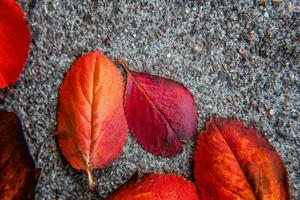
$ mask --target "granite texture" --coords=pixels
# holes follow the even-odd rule
[[[271,1],[255,0],[238,2],[234,0],[204,1],[161,1],[155,0],[141,1],[45,0],[18,0],[27,15],[32,34],[32,43],[27,64],[18,82],[7,89],[0,91],[0,108],[17,113],[21,120],[28,145],[38,167],[43,169],[36,191],[36,199],[100,199],[96,195],[89,193],[86,174],[72,169],[66,160],[61,156],[55,136],[58,89],[66,72],[77,57],[98,48],[103,51],[112,59],[120,57],[126,60],[132,69],[170,78],[182,82],[195,96],[199,113],[198,130],[203,129],[205,122],[213,114],[221,116],[239,118],[257,128],[268,140],[280,154],[288,169],[291,188],[294,199],[300,199],[300,179],[299,92],[299,62],[300,48],[299,43],[300,11],[299,2],[275,0]],[[192,156],[195,140],[187,142],[182,153],[172,158],[157,157],[146,152],[129,136],[120,158],[109,168],[94,171],[97,192],[103,197],[119,187],[136,171],[141,175],[152,171],[178,174],[192,180]]]

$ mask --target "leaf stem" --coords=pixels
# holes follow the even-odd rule
[[[145,96],[148,101],[154,106],[156,107],[154,103],[150,97],[148,95],[144,88],[140,85],[136,79],[132,74],[131,71],[124,60],[120,58],[116,58],[115,61],[122,66],[122,68],[126,71],[127,75],[127,76],[131,77],[132,80],[138,88]]]
[[[89,187],[91,191],[94,191],[95,186],[93,178],[92,171],[91,169],[88,169],[87,172],[89,184]]]
[[[122,67],[126,72],[129,77],[131,77],[132,80],[136,85],[143,93],[150,102],[152,103],[152,101],[148,96],[144,88],[141,86],[140,85],[137,81],[135,77],[132,75],[132,71],[129,68],[124,60],[120,58],[116,58],[115,61],[122,66]]]
[[[116,58],[115,61],[122,66],[122,67],[127,73],[131,75],[131,71],[124,60],[120,58]]]

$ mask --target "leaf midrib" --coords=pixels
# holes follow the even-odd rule
[[[238,160],[237,156],[236,156],[227,142],[218,126],[215,123],[215,125],[224,141],[226,145],[230,151],[236,161],[237,162],[240,169],[241,170],[244,177],[247,183],[251,189],[251,191],[253,195],[255,198],[256,199],[257,199],[251,184],[250,183],[245,174],[239,161]]]
[[[92,142],[94,134],[94,130],[93,126],[94,120],[94,105],[95,87],[95,81],[96,69],[98,66],[97,64],[99,60],[99,59],[96,55],[95,62],[93,69],[92,86],[92,92],[91,109],[91,131],[90,135],[89,146],[88,159],[86,165],[87,163],[88,170],[90,170],[90,167],[93,168],[93,162],[92,164],[91,160]],[[99,68],[100,70],[100,67]]]
[[[172,131],[176,137],[178,140],[179,138],[176,131],[174,129],[165,116],[160,109],[159,109],[151,98],[146,91],[143,86],[140,85],[136,79],[132,74],[130,70],[125,68],[125,69],[133,81],[134,83],[141,92],[146,98],[149,102],[152,107],[162,116],[162,118]],[[168,138],[168,133],[167,136]]]

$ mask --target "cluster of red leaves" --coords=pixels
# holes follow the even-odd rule
[[[227,200],[240,199],[255,200],[259,199],[264,200],[276,199],[277,200],[290,200],[287,172],[279,156],[271,146],[253,127],[249,127],[238,120],[230,119],[213,118],[207,122],[205,131],[199,132],[198,137],[198,142],[194,154],[194,161],[195,177],[198,194],[194,190],[194,185],[177,176],[151,174],[142,179],[140,182],[130,182],[125,186],[106,199],[109,200],[126,199],[145,200],[161,199],[168,200],[192,200],[190,199],[216,200],[220,199]]]
[[[157,155],[168,156],[172,156],[181,151],[182,146],[181,142],[190,139],[195,132],[197,119],[197,113],[194,99],[191,93],[187,89],[177,82],[167,79],[155,76],[130,71],[123,61],[118,59],[128,74],[125,98],[125,107],[126,119],[123,106],[124,85],[122,76],[115,64],[111,61],[100,51],[96,51],[82,56],[72,65],[61,86],[59,96],[57,133],[59,144],[63,154],[73,167],[80,170],[84,170],[88,173],[90,190],[94,190],[94,184],[92,174],[92,170],[96,168],[102,168],[108,165],[118,157],[125,142],[128,130],[127,125],[127,121],[134,136],[144,149],[149,151]]]
[[[193,96],[185,87],[175,81],[160,77],[131,71],[121,59],[117,59],[127,73],[127,82],[123,105],[124,86],[122,77],[116,66],[101,52],[98,51],[85,55],[78,59],[67,74],[60,90],[58,113],[58,138],[61,150],[66,158],[74,168],[84,170],[88,172],[90,183],[90,189],[94,189],[91,172],[95,168],[103,168],[109,164],[118,157],[125,142],[127,131],[127,123],[135,139],[146,150],[156,155],[167,156],[173,156],[180,152],[182,148],[181,142],[192,138],[196,128],[197,120],[197,113]],[[280,158],[267,141],[253,127],[246,127],[240,120],[212,118],[207,124],[207,130],[198,134],[199,139],[195,152],[195,177],[200,199],[289,199],[289,190],[286,170]],[[152,174],[137,182],[131,182],[107,199],[140,199],[146,200],[155,198],[176,200],[181,199],[198,199],[196,192],[191,192],[194,187],[192,183],[188,183],[177,177],[170,175],[162,175]]]
[[[71,67],[60,88],[57,121],[57,135],[60,148],[65,157],[75,169],[87,171],[90,189],[94,191],[93,169],[103,168],[109,165],[118,158],[127,138],[128,127],[136,140],[145,150],[154,154],[166,157],[173,156],[182,151],[182,143],[192,139],[196,130],[198,115],[194,98],[190,91],[178,82],[162,77],[131,71],[122,59],[116,59],[127,73],[127,81],[126,88],[121,74],[115,64],[100,51],[95,51],[79,58]],[[149,200],[155,199],[168,200],[228,199],[267,200],[271,199],[286,200],[290,199],[287,172],[279,156],[271,146],[253,127],[249,127],[238,120],[230,119],[212,118],[206,125],[206,130],[198,133],[198,141],[194,155],[196,185],[176,175],[156,174],[149,174],[140,180],[132,181],[110,196],[108,200],[122,199]],[[35,187],[40,172],[35,168],[23,138],[20,122],[15,114],[0,111],[0,199],[33,199]],[[26,22],[24,13],[14,0],[1,0],[0,8],[0,89],[6,87],[17,80],[25,64],[29,50],[30,38],[30,32]]]
[[[40,170],[35,168],[34,162],[30,155],[24,140],[20,121],[15,114],[6,112],[0,110],[0,199],[3,200],[29,200],[34,198],[35,187],[40,174]],[[29,51],[30,40],[31,40],[29,27],[27,25],[25,15],[20,7],[15,0],[1,0],[0,3],[0,89],[7,87],[10,84],[16,82],[26,62]]]

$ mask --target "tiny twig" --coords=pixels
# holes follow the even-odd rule
[[[53,137],[55,134],[54,132],[53,134],[49,135],[44,139],[43,138],[43,142],[40,148],[37,158],[37,166],[40,167],[40,161],[39,163],[40,159],[40,158],[43,152],[43,149],[45,145],[49,138]]]

